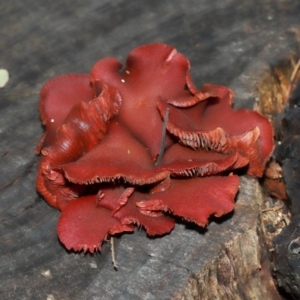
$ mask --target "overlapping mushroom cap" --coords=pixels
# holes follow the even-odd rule
[[[206,225],[211,215],[220,216],[233,210],[235,197],[239,184],[239,178],[233,173],[236,169],[245,168],[250,175],[261,176],[267,161],[273,149],[273,132],[269,121],[259,113],[243,109],[232,111],[233,92],[226,87],[207,84],[198,91],[191,81],[188,60],[168,44],[155,43],[138,47],[130,53],[125,66],[113,58],[105,58],[95,64],[90,74],[72,74],[56,77],[45,84],[41,90],[40,109],[45,131],[37,147],[37,153],[41,154],[36,187],[49,204],[62,211],[58,224],[58,236],[67,249],[80,250],[93,252],[101,249],[102,241],[117,233],[134,231],[134,225],[143,226],[148,234],[152,236],[165,234],[171,231],[175,223],[173,216],[178,216],[202,226]]]

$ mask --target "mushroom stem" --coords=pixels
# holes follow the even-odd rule
[[[111,250],[112,262],[115,269],[117,270],[118,268],[116,261],[115,254],[114,239],[113,237],[110,238],[111,244]]]
[[[166,142],[165,140],[166,136],[166,132],[167,126],[169,115],[169,108],[167,108],[165,116],[163,125],[162,132],[161,144],[159,154],[157,160],[155,164],[155,166],[159,166],[161,163],[165,148]]]

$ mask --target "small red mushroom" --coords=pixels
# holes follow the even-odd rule
[[[45,131],[35,151],[41,155],[37,179],[37,189],[48,203],[62,212],[58,222],[58,236],[68,250],[93,252],[101,249],[102,242],[114,234],[134,231],[134,226],[142,226],[151,237],[170,233],[175,224],[174,215],[204,227],[211,215],[221,216],[233,210],[235,197],[239,187],[239,177],[233,173],[243,167],[249,175],[261,176],[273,149],[273,132],[269,121],[259,113],[243,109],[232,111],[233,92],[226,87],[207,84],[198,91],[191,79],[189,61],[171,46],[159,42],[137,47],[129,54],[125,67],[114,58],[105,58],[96,63],[89,74],[72,74],[56,77],[43,85],[40,95],[40,109]]]

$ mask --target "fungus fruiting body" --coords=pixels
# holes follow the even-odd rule
[[[262,176],[265,165],[273,149],[273,132],[269,121],[258,112],[242,109],[233,111],[233,92],[226,87],[206,84],[198,91],[191,79],[189,61],[172,47],[160,42],[137,47],[128,56],[125,67],[114,58],[103,58],[95,64],[89,74],[72,74],[59,76],[49,81],[42,87],[40,95],[40,111],[45,130],[37,147],[37,153],[41,155],[37,179],[37,189],[48,203],[61,211],[58,223],[58,236],[68,250],[93,252],[101,249],[102,242],[114,234],[134,231],[134,226],[142,226],[150,236],[164,235],[172,230],[175,224],[174,216],[205,227],[211,215],[220,216],[232,211],[239,183],[235,170],[242,168],[251,176]]]

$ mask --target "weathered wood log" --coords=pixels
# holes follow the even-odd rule
[[[141,229],[131,235],[124,235],[115,239],[116,257],[120,269],[116,272],[112,266],[109,244],[105,245],[101,254],[91,255],[68,253],[56,238],[56,224],[59,212],[48,206],[37,194],[35,188],[36,167],[38,159],[34,154],[35,145],[43,131],[39,121],[38,104],[38,92],[43,82],[56,75],[72,72],[86,72],[99,58],[111,55],[122,59],[137,45],[158,40],[171,44],[191,59],[192,74],[199,87],[205,82],[228,85],[236,91],[236,107],[252,107],[257,96],[255,85],[272,60],[278,59],[296,45],[295,31],[298,27],[299,4],[291,1],[272,4],[265,0],[245,1],[154,1],[59,1],[37,2],[32,0],[0,2],[0,67],[9,70],[10,79],[6,86],[0,90],[0,206],[0,299],[221,299],[278,299],[269,271],[268,261],[263,244],[260,240],[260,210],[262,203],[261,191],[256,179],[243,178],[235,212],[221,220],[213,220],[206,230],[179,223],[171,234],[162,238],[148,239]]]

